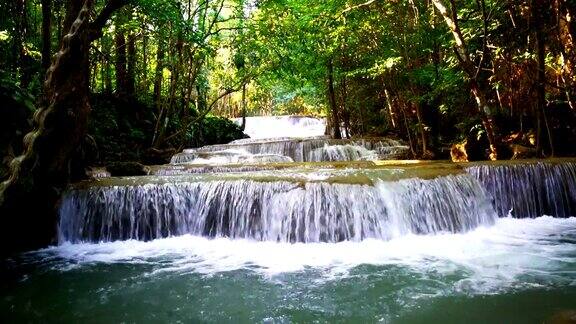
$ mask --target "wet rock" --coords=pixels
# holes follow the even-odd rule
[[[490,153],[488,141],[486,136],[478,136],[473,134],[469,134],[462,142],[456,143],[451,147],[450,155],[453,162],[466,162],[487,160],[490,159]],[[505,157],[498,156],[500,159]]]
[[[469,160],[466,147],[467,145],[467,140],[462,141],[464,142],[453,144],[450,150],[450,154],[452,162],[469,162]]]
[[[147,167],[140,163],[136,162],[115,162],[106,166],[106,170],[110,173],[111,176],[134,176],[147,175],[149,171]]]
[[[107,178],[111,176],[110,172],[107,171],[106,168],[98,167],[90,167],[86,172],[87,176],[91,179],[94,179]]]
[[[511,144],[509,147],[512,153],[512,155],[511,159],[521,159],[534,158],[538,157],[538,154],[536,149],[535,148],[522,145],[518,144]]]
[[[176,154],[176,149],[172,148],[164,149],[150,148],[143,153],[141,158],[142,162],[151,165],[159,165],[166,164],[170,163],[170,160],[173,155]]]

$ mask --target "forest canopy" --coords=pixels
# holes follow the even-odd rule
[[[93,25],[102,24],[90,37],[86,67],[86,71],[91,108],[87,138],[82,141],[86,151],[95,151],[92,164],[125,159],[153,162],[147,155],[150,149],[171,151],[193,146],[225,142],[242,136],[241,131],[221,117],[280,114],[293,114],[327,116],[332,137],[397,136],[409,142],[414,158],[446,158],[452,145],[468,145],[471,159],[508,158],[513,155],[526,156],[572,155],[575,142],[576,88],[573,14],[576,10],[576,2],[569,0],[486,0],[464,1],[449,0],[343,1],[269,0],[255,1],[204,0],[91,0],[89,14]],[[41,102],[44,79],[73,21],[66,21],[75,1],[57,0],[15,0],[1,3],[3,16],[0,22],[0,75],[2,94],[11,100],[1,113],[10,117],[17,132],[7,131],[2,148],[10,159],[21,151],[22,119],[27,119]]]

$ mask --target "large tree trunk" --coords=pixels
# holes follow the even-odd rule
[[[101,35],[101,29],[113,11],[125,4],[125,0],[110,0],[100,14],[91,25],[89,21],[93,5],[93,0],[78,1],[70,0],[67,6],[67,14],[64,25],[69,32],[63,37],[60,49],[47,73],[43,91],[43,98],[39,108],[35,113],[33,130],[24,137],[25,150],[23,155],[13,160],[9,179],[0,185],[0,220],[3,231],[0,237],[1,254],[22,250],[38,248],[50,244],[56,237],[57,211],[57,202],[69,182],[71,158],[85,135],[90,107],[88,99],[89,89],[89,50],[90,42]]]
[[[87,0],[79,6],[77,1],[69,1],[67,21],[74,21],[62,42],[61,48],[48,72],[44,88],[44,96],[42,105],[34,114],[34,130],[26,135],[24,141],[26,149],[24,155],[13,161],[11,176],[0,188],[0,212],[3,231],[2,236],[4,253],[9,249],[24,249],[35,248],[48,244],[55,238],[57,213],[55,205],[69,178],[70,158],[84,136],[90,107],[88,100],[88,86],[89,51],[88,22],[93,0]]]

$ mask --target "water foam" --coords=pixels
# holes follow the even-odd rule
[[[286,181],[279,179],[259,181],[239,179],[202,181],[192,178],[188,182],[102,187],[95,187],[70,191],[64,196],[60,209],[59,233],[61,242],[107,241],[135,239],[146,240],[188,234],[216,237],[245,238],[266,241],[295,242],[335,242],[349,240],[357,241],[373,238],[387,240],[395,236],[413,233],[421,234],[468,231],[481,225],[492,224],[497,217],[484,191],[476,180],[467,174],[424,180],[415,178],[392,182],[374,180],[375,184],[344,184],[325,182]]]
[[[422,274],[432,271],[447,275],[465,272],[465,277],[456,284],[456,288],[465,291],[488,293],[513,285],[576,285],[573,277],[576,261],[576,218],[563,218],[541,217],[534,219],[501,218],[492,226],[483,226],[466,233],[447,233],[435,235],[419,235],[411,234],[385,241],[372,239],[359,242],[321,243],[295,244],[221,238],[212,239],[189,235],[145,242],[133,240],[94,244],[76,244],[66,243],[40,252],[51,257],[56,256],[64,260],[65,268],[86,266],[96,263],[138,263],[157,264],[154,272],[198,273],[211,275],[234,270],[250,270],[269,277],[284,273],[305,271],[309,269],[321,270],[325,279],[347,276],[350,270],[361,265],[387,266],[392,265],[407,267]]]
[[[198,148],[184,150],[174,155],[171,160],[172,164],[190,163],[205,155],[231,155],[231,152],[245,152],[249,154],[274,155],[287,157],[297,162],[322,161],[342,161],[376,159],[395,159],[405,157],[410,148],[397,140],[387,138],[343,139],[338,140],[321,137],[313,137],[309,138],[283,138],[238,140],[227,144],[210,145]]]
[[[321,136],[324,134],[326,126],[326,122],[324,118],[319,118],[300,116],[256,116],[254,117],[246,117],[246,123],[244,132],[252,138],[266,138],[289,137],[308,137]],[[240,125],[242,122],[242,118],[237,118],[233,120]]]

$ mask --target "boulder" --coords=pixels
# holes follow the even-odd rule
[[[450,150],[450,154],[452,162],[469,162],[469,160],[466,147],[467,145],[467,140],[462,141],[464,142],[453,144]]]

